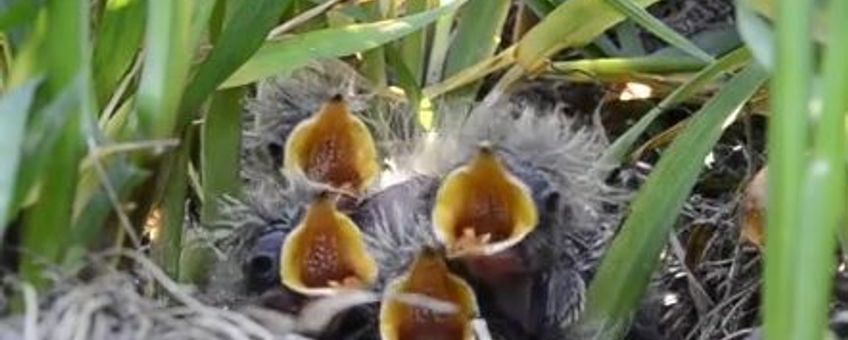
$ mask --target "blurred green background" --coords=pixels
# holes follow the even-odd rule
[[[710,151],[727,125],[745,105],[755,105],[768,115],[769,188],[763,317],[767,339],[819,339],[824,335],[839,235],[848,235],[845,224],[845,118],[848,83],[848,9],[847,1],[741,0],[734,2],[735,27],[729,30],[706,30],[685,36],[645,9],[672,0],[179,0],[0,0],[0,229],[4,267],[43,289],[50,287],[43,271],[77,267],[89,252],[116,246],[139,248],[146,242],[142,227],[154,211],[162,226],[149,254],[172,276],[179,277],[187,201],[210,203],[227,194],[238,195],[241,100],[259,80],[290,71],[319,58],[346,58],[379,89],[399,91],[420,115],[421,129],[428,129],[435,118],[429,105],[445,98],[478,100],[531,78],[556,77],[578,82],[590,81],[611,88],[630,82],[663,84],[654,95],[659,102],[615,138],[602,157],[605,166],[626,164],[653,122],[672,106],[696,102],[697,108],[676,132],[630,207],[628,215],[591,286],[581,324],[596,339],[622,338],[658,264],[644,259],[658,258]],[[201,205],[201,221],[215,219],[215,204]],[[665,48],[649,49],[644,44],[646,34]]]

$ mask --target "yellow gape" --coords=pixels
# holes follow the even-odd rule
[[[446,176],[437,193],[432,217],[434,232],[441,242],[445,244],[451,257],[470,255],[491,255],[509,248],[519,242],[537,226],[538,214],[529,189],[517,178],[511,174],[498,159],[491,147],[485,145],[480,147],[476,156],[465,165],[456,169]]]
[[[478,310],[476,299],[472,288],[462,279],[450,273],[442,257],[431,250],[423,250],[407,273],[390,284],[380,310],[379,321],[382,340],[411,340],[426,339],[469,340],[474,339],[471,322]],[[406,295],[398,297],[398,294],[416,294],[425,296],[451,306],[452,311],[436,311],[421,305],[413,305],[402,300]]]
[[[301,223],[288,235],[283,244],[281,254],[281,278],[284,285],[297,292],[307,295],[329,295],[345,289],[355,289],[367,287],[375,282],[378,271],[377,264],[367,251],[364,242],[363,236],[357,226],[348,217],[336,210],[334,204],[329,198],[322,196],[311,205]]]
[[[335,188],[354,193],[361,193],[375,180],[379,173],[379,165],[375,143],[366,125],[348,110],[348,106],[340,94],[327,101],[318,113],[297,125],[286,142],[284,160],[284,169],[301,172],[309,179],[329,185]]]

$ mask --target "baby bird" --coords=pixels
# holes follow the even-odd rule
[[[379,173],[376,148],[372,136],[364,123],[350,112],[342,95],[337,94],[324,104],[320,111],[310,118],[298,123],[286,140],[284,155],[284,169],[302,174],[307,178],[356,196],[370,186]]]
[[[286,287],[305,295],[330,295],[346,289],[362,289],[373,284],[377,276],[377,265],[366,249],[363,237],[357,225],[348,217],[337,210],[329,197],[325,194],[317,198],[308,209],[301,222],[286,236],[281,248],[280,275],[282,282]]]
[[[424,248],[406,273],[392,282],[386,289],[380,311],[379,319],[380,335],[382,340],[427,340],[431,339],[458,340],[475,340],[472,323],[478,312],[475,293],[465,280],[451,273],[443,258],[434,249]],[[444,311],[439,311],[432,307],[417,306],[409,301],[404,301],[398,294],[405,294],[409,300],[413,294],[426,297],[447,305]]]
[[[363,125],[340,98],[321,99],[321,106],[308,115],[294,97],[300,91],[326,91],[327,87],[304,82],[285,81],[282,89],[274,82],[262,89],[248,116],[244,176],[248,184],[247,205],[252,212],[228,217],[242,224],[255,219],[251,228],[240,235],[247,280],[262,278],[266,282],[246,284],[273,292],[288,291],[300,296],[333,295],[346,288],[368,288],[383,295],[382,307],[371,306],[358,315],[378,321],[365,337],[406,338],[408,334],[456,333],[445,338],[467,339],[466,323],[453,314],[438,315],[400,297],[411,292],[450,302],[465,320],[476,313],[487,321],[495,339],[543,339],[560,337],[582,309],[583,295],[618,215],[603,208],[620,203],[620,197],[603,183],[606,172],[594,165],[605,144],[602,134],[590,127],[578,129],[567,118],[501,102],[477,107],[469,113],[441,112],[442,121],[435,131],[374,140]],[[382,173],[397,183],[389,186],[377,180],[377,145],[389,164],[396,164]],[[358,196],[355,203],[331,204],[342,196],[313,199],[316,192],[329,190]],[[267,269],[278,272],[276,284],[268,280]],[[452,289],[436,289],[436,280]],[[274,115],[271,107],[289,110]],[[451,290],[466,292],[458,295],[443,294]],[[320,131],[339,131],[328,137]]]

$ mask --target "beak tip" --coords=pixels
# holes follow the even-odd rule
[[[494,149],[493,143],[487,140],[483,141],[478,144],[478,150],[480,154],[484,154],[489,155],[493,153],[493,147]]]

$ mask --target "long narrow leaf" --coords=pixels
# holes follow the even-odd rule
[[[655,119],[669,108],[679,104],[696,93],[700,89],[726,72],[732,71],[750,59],[750,52],[744,47],[730,53],[702,70],[686,83],[679,87],[660,102],[656,107],[640,118],[638,122],[616,140],[604,153],[600,161],[604,166],[613,167],[619,165],[627,153],[632,149],[633,145]]]
[[[188,115],[202,103],[215,89],[222,82],[247,60],[261,45],[269,31],[273,28],[280,16],[290,4],[291,0],[257,0],[242,2],[232,18],[226,23],[226,27],[218,39],[216,44],[205,61],[198,67],[197,74],[187,89],[182,108],[182,115]]]
[[[0,135],[4,136],[4,142],[0,144],[0,153],[4,160],[0,165],[0,243],[2,241],[6,223],[9,218],[9,213],[12,207],[12,200],[14,196],[15,181],[18,171],[19,160],[21,155],[26,123],[35,92],[41,81],[38,79],[34,79],[17,88],[13,89],[0,98]]]
[[[774,72],[775,76],[771,84],[770,103],[772,110],[768,126],[768,182],[767,223],[765,264],[764,311],[765,337],[770,340],[816,339],[815,334],[820,334],[821,329],[812,333],[801,333],[809,327],[818,327],[822,325],[801,325],[796,311],[806,299],[807,292],[799,291],[794,276],[800,273],[801,267],[819,264],[801,263],[792,249],[799,246],[797,238],[808,230],[801,230],[803,174],[807,158],[805,156],[809,113],[810,93],[814,58],[812,41],[810,39],[813,2],[782,0],[777,2],[776,25],[776,55]]]
[[[184,1],[148,1],[147,41],[144,68],[138,92],[138,116],[146,136],[157,138],[171,136],[176,122],[177,110],[183,91],[191,55],[190,44],[191,36],[189,28],[194,0]]]
[[[492,56],[499,44],[502,31],[512,1],[507,0],[470,0],[468,4],[460,11],[455,36],[449,50],[445,65],[444,76],[449,77],[475,64]],[[473,94],[479,86],[469,86],[467,94]]]
[[[304,65],[315,58],[327,58],[344,56],[378,47],[387,42],[395,40],[418,30],[445,14],[450,12],[463,4],[467,0],[455,0],[434,10],[400,18],[381,21],[373,23],[360,24],[314,31],[278,41],[272,41],[267,43],[257,51],[255,55],[229,78],[222,86],[224,88],[242,85],[273,75],[287,72]]]
[[[844,39],[848,29],[844,16],[848,11],[848,3],[841,1],[829,1],[831,38],[827,47],[822,74],[825,86],[822,115],[812,128],[813,153],[806,165],[785,163],[791,158],[804,159],[808,154],[802,147],[805,125],[770,127],[778,129],[770,137],[780,133],[786,138],[798,139],[798,142],[773,142],[769,145],[785,148],[772,149],[770,155],[769,184],[779,204],[791,204],[787,200],[788,194],[796,197],[793,206],[782,206],[795,211],[772,215],[773,206],[768,207],[766,306],[766,331],[770,339],[823,339],[826,325],[835,265],[836,229],[843,222],[845,202],[845,111],[848,105],[844,92],[848,85],[848,45]],[[793,27],[794,23],[809,25],[812,6],[804,8],[782,2],[778,8],[778,18],[786,20],[790,12],[797,22],[778,22],[778,32],[776,70],[784,73],[776,75],[773,91],[788,98],[774,98],[774,124],[786,124],[810,117],[801,106],[810,101],[807,88],[812,72],[812,52],[795,50],[810,47],[807,28]],[[801,179],[791,179],[791,185],[785,176],[780,183],[774,183],[775,166],[780,167],[778,175],[786,176],[800,165],[804,167]],[[771,220],[772,216],[798,219],[793,223],[785,219]],[[775,320],[785,320],[786,325],[768,325]],[[777,252],[785,262],[775,262],[773,257]],[[798,185],[799,192],[789,193],[793,185]],[[782,288],[789,289],[778,295],[774,294]],[[773,242],[772,233],[776,233],[777,241]],[[775,283],[777,278],[789,280]]]
[[[203,185],[204,204],[202,210],[202,221],[207,222],[212,221],[217,213],[218,201],[224,195],[237,195],[240,182],[239,175],[241,135],[241,100],[245,92],[243,88],[234,88],[218,92],[213,96],[209,111],[204,121],[201,140],[202,149],[201,166]]]
[[[146,5],[146,0],[111,0],[107,2],[101,22],[97,27],[96,35],[97,39],[95,43],[93,54],[93,69],[94,83],[98,106],[102,107],[106,104],[122,78],[130,67],[140,47],[144,33],[144,28]]]
[[[49,190],[49,195],[42,193],[37,204],[26,212],[23,234],[23,246],[29,251],[21,259],[23,276],[40,288],[46,284],[41,271],[45,266],[59,264],[70,243],[71,214],[78,170],[78,163],[83,153],[81,126],[86,101],[90,100],[89,63],[88,25],[89,3],[85,0],[48,1],[47,10],[50,21],[44,47],[46,52],[43,62],[47,71],[47,97],[57,98],[68,92],[76,95],[70,106],[62,107],[62,114],[67,117],[67,123],[63,126],[53,153],[47,161],[46,167],[51,173],[43,173],[41,179],[42,189]]]
[[[527,33],[519,43],[516,52],[518,64],[526,70],[534,70],[544,65],[544,60],[564,48],[581,46],[590,42],[608,28],[625,19],[623,15],[611,5],[605,1],[589,0],[572,0],[566,2],[558,7]],[[634,5],[645,8],[658,0],[635,0]]]
[[[637,307],[640,299],[648,284],[668,235],[704,164],[704,160],[723,132],[723,122],[740,110],[742,106],[755,92],[766,79],[767,73],[758,65],[752,64],[729,81],[716,96],[699,111],[683,132],[665,152],[633,202],[630,215],[605,256],[597,274],[589,288],[587,295],[587,310],[577,327],[582,339],[599,339],[609,340],[622,338],[628,328],[630,317]]]
[[[633,0],[605,0],[630,18],[644,28],[671,45],[676,47],[695,57],[707,62],[713,61],[713,57],[708,54],[689,40],[673,30],[658,19],[649,13],[642,7],[638,6]]]
[[[180,145],[176,151],[168,155],[162,163],[158,176],[157,190],[161,195],[161,203],[159,207],[161,214],[161,224],[159,234],[153,245],[152,256],[171,278],[179,278],[180,258],[184,229],[186,197],[188,189],[187,175],[191,151],[196,129],[189,128],[181,140]]]
[[[412,33],[400,41],[399,46],[400,53],[403,61],[418,86],[422,84],[423,80],[424,64],[426,57],[426,47],[427,29]],[[407,2],[407,14],[419,13],[437,7],[439,1],[431,0],[412,0]]]

